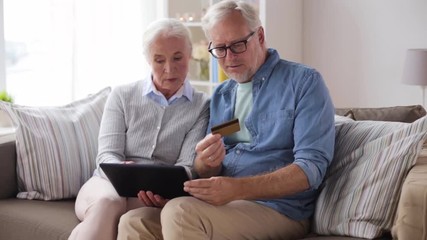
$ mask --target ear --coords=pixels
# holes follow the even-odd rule
[[[258,38],[261,45],[265,45],[265,37],[264,30],[262,26],[261,25],[258,29],[256,34],[258,35]]]

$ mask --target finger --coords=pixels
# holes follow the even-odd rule
[[[214,197],[213,195],[208,194],[204,194],[197,192],[193,192],[195,193],[190,193],[190,195],[194,197],[210,204],[213,204],[215,202]]]
[[[154,206],[159,207],[163,207],[165,203],[164,203],[165,201],[163,197],[159,195],[152,193],[154,192],[148,191],[147,192],[147,196],[150,200]]]
[[[219,139],[219,140],[211,145],[206,149],[202,152],[198,154],[198,156],[202,161],[205,164],[212,167],[216,166],[223,161],[223,156],[225,156],[225,150],[224,145],[221,139]]]
[[[149,199],[147,195],[144,191],[140,191],[138,194],[138,197],[145,205],[146,206],[152,207],[153,205],[153,204],[150,199]]]
[[[142,191],[141,190],[138,194],[138,198],[145,206],[149,206],[149,202],[146,201],[146,197],[143,195],[146,194]]]
[[[151,195],[150,198],[156,207],[162,207],[163,205],[162,206],[163,202],[163,197],[159,196],[161,195],[153,194],[151,198]]]
[[[156,203],[158,207],[162,207],[167,203],[168,199],[166,199],[159,195],[154,195],[155,199],[156,199]]]
[[[210,179],[194,179],[196,180],[191,180],[184,182],[184,188],[199,189],[203,189],[210,188],[212,185],[212,183]]]
[[[157,206],[157,203],[154,193],[150,191],[147,191],[146,194],[151,203],[155,206]]]
[[[225,149],[224,145],[222,141],[219,141],[219,143],[212,146],[215,146],[215,150],[214,148],[213,152],[208,159],[210,159],[212,161],[222,161],[225,155]]]
[[[198,142],[195,149],[196,149],[196,152],[201,153],[211,146],[213,144],[217,142],[217,141],[221,139],[221,135],[217,134],[208,134],[205,138]]]

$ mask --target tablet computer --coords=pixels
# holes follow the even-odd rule
[[[146,191],[151,191],[155,194],[157,194],[167,199],[170,199],[181,196],[188,196],[189,194],[183,190],[183,183],[189,179],[186,169],[184,167],[180,166],[153,165],[143,164],[105,163],[101,163],[100,166],[120,196],[125,197],[137,197],[137,193],[141,190]]]

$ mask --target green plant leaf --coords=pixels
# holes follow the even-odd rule
[[[13,97],[10,95],[4,90],[2,91],[0,91],[0,100],[3,101],[13,103]]]

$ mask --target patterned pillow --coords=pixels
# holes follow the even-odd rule
[[[111,88],[105,88],[99,92],[86,98],[61,107],[35,107],[23,106],[7,103],[0,103],[0,108],[9,114],[16,128],[17,172],[19,193],[16,197],[26,199],[55,200],[75,197],[81,186],[91,175],[95,167],[95,160],[97,149],[99,127],[105,103]]]
[[[403,182],[409,170],[415,163],[423,144],[427,138],[427,117],[423,117],[411,124],[407,123],[370,121],[341,121],[336,124],[336,138],[334,159],[326,175],[316,206],[313,224],[313,231],[321,235],[342,235],[370,239],[381,236],[385,232],[389,232],[392,226]]]

